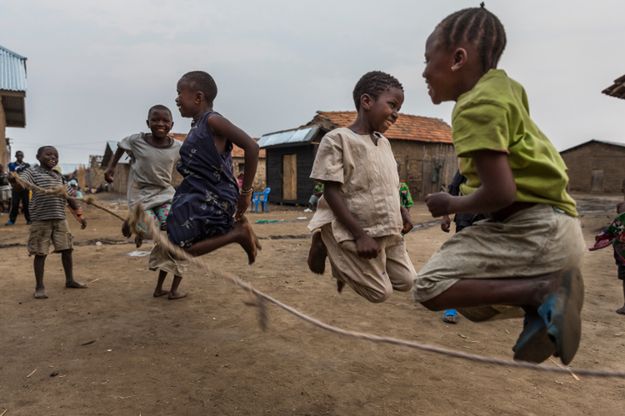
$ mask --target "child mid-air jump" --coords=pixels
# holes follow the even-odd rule
[[[44,299],[48,297],[43,282],[45,261],[49,251],[50,245],[54,245],[54,252],[61,253],[61,258],[66,280],[65,284],[66,288],[86,288],[86,285],[74,280],[72,254],[73,249],[72,238],[66,219],[65,210],[66,203],[74,211],[74,215],[81,224],[83,230],[86,226],[86,221],[82,215],[82,210],[74,200],[52,193],[48,194],[32,188],[32,200],[30,206],[30,215],[32,220],[28,242],[28,249],[29,255],[34,255],[34,270],[36,282],[34,297],[38,299]],[[26,182],[47,190],[54,190],[64,185],[62,176],[52,169],[58,164],[59,157],[57,150],[52,146],[44,146],[38,149],[36,156],[40,166],[28,167],[18,173],[20,179]],[[11,180],[15,189],[22,190],[13,177]]]
[[[581,334],[580,314],[583,302],[583,283],[579,265],[585,249],[575,203],[566,190],[568,179],[565,165],[555,148],[530,118],[527,97],[523,87],[496,67],[506,44],[505,31],[498,18],[484,7],[464,9],[450,15],[438,24],[426,42],[424,76],[432,102],[456,101],[452,116],[452,134],[461,172],[468,180],[462,187],[462,197],[440,192],[426,196],[426,204],[434,217],[466,212],[488,213],[488,219],[477,223],[452,236],[421,269],[415,282],[414,299],[432,310],[456,308],[471,320],[486,320],[500,313],[500,304],[521,307],[525,313],[524,327],[513,349],[515,359],[540,363],[555,353],[566,365],[572,360],[578,348]]]
[[[346,283],[357,293],[372,302],[384,302],[394,290],[410,291],[416,273],[406,251],[402,234],[413,228],[408,211],[400,205],[400,185],[396,161],[389,142],[382,134],[396,122],[404,99],[403,86],[392,76],[377,70],[363,75],[354,88],[353,97],[358,114],[356,120],[349,127],[339,128],[327,133],[321,140],[310,177],[324,183],[324,191],[309,227],[313,234],[308,263],[312,272],[320,274],[324,272],[326,255],[329,259],[339,292]]]
[[[213,102],[217,94],[217,87],[212,77],[207,72],[193,71],[182,76],[177,85],[178,96],[176,102],[182,116],[193,118],[192,127],[180,151],[180,159],[177,168],[184,178],[174,195],[171,211],[167,219],[167,229],[170,240],[194,256],[203,255],[231,243],[239,243],[247,254],[249,263],[254,263],[259,246],[252,228],[243,215],[250,205],[253,191],[252,186],[256,172],[259,148],[258,144],[243,131],[218,113],[213,110]],[[234,143],[244,150],[245,166],[243,185],[240,190],[233,173],[231,152]]]
[[[172,182],[173,170],[176,162],[179,158],[180,143],[168,135],[173,125],[171,110],[165,106],[161,105],[154,105],[149,109],[146,123],[151,132],[134,134],[125,138],[118,143],[118,147],[105,173],[106,182],[112,183],[114,179],[115,168],[122,155],[127,152],[131,159],[130,171],[128,181],[128,205],[130,209],[140,204],[146,215],[156,222],[163,231],[165,227],[165,223],[171,207],[171,202],[175,192]],[[186,270],[187,262],[174,256],[156,242],[150,254],[149,265],[150,270],[158,270],[159,274],[153,297],[168,295],[168,299],[180,299],[187,295],[178,290],[183,274]],[[163,290],[163,284],[168,273],[174,275],[170,291]],[[129,224],[125,221],[122,231],[126,236],[130,236]],[[140,245],[141,238],[146,235],[136,237],[137,245]]]

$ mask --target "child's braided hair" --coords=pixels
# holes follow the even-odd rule
[[[371,71],[362,76],[354,88],[353,95],[354,102],[357,110],[360,108],[360,99],[363,94],[367,94],[376,99],[383,92],[391,88],[397,88],[403,91],[403,86],[396,78],[389,74],[379,71]]]
[[[480,59],[484,72],[497,67],[498,62],[506,46],[506,37],[505,30],[499,19],[495,15],[485,8],[483,1],[479,7],[463,9],[448,16],[439,23],[438,28],[442,36],[443,45],[448,49],[463,42],[468,42],[474,44],[479,52]]]

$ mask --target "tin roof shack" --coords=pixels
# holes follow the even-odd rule
[[[26,84],[26,62],[27,58],[0,46],[0,163],[6,165],[10,159],[10,149],[6,135],[6,127],[25,127],[25,108]]]
[[[625,176],[625,144],[621,143],[593,140],[586,142],[562,151],[561,155],[569,169],[567,173],[569,177],[569,191],[597,193],[622,193],[621,189]]]
[[[297,128],[267,134],[260,137],[259,145],[266,150],[267,170],[267,184],[272,190],[269,198],[271,203],[297,204],[306,205],[314,187],[314,181],[309,177],[320,140],[327,132],[336,128],[348,126],[355,120],[357,113],[353,111],[333,112],[318,111],[315,117],[307,124]],[[414,199],[423,199],[428,193],[435,192],[450,182],[457,168],[457,160],[453,147],[450,127],[443,120],[406,114],[401,114],[397,121],[384,135],[389,139],[399,167],[401,181],[407,181]]]

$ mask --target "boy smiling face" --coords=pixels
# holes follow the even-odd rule
[[[58,158],[59,160],[58,152],[55,147],[51,146],[45,146],[40,148],[37,154],[37,159],[40,163],[41,167],[47,170],[50,170],[58,164]]]
[[[155,108],[151,110],[147,120],[147,124],[151,131],[154,137],[160,139],[165,139],[173,127],[173,123],[171,114],[168,110]]]
[[[367,115],[367,120],[372,131],[376,131],[380,133],[386,132],[398,119],[398,115],[404,100],[404,94],[402,90],[396,87],[392,87],[379,94],[377,98],[373,99],[367,94],[363,99],[362,105]]]

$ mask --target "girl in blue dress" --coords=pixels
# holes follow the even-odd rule
[[[249,263],[254,262],[259,246],[252,228],[243,215],[250,205],[253,191],[252,185],[257,169],[259,146],[251,137],[218,113],[213,111],[213,102],[217,94],[217,87],[212,77],[204,71],[195,71],[185,74],[178,82],[176,103],[182,116],[193,118],[192,127],[180,150],[180,160],[176,168],[184,178],[174,196],[170,213],[167,219],[167,230],[170,240],[194,256],[203,255],[231,243],[239,243],[247,254]],[[231,153],[234,143],[245,151],[245,170],[243,178],[243,185],[240,190],[233,173]]]

